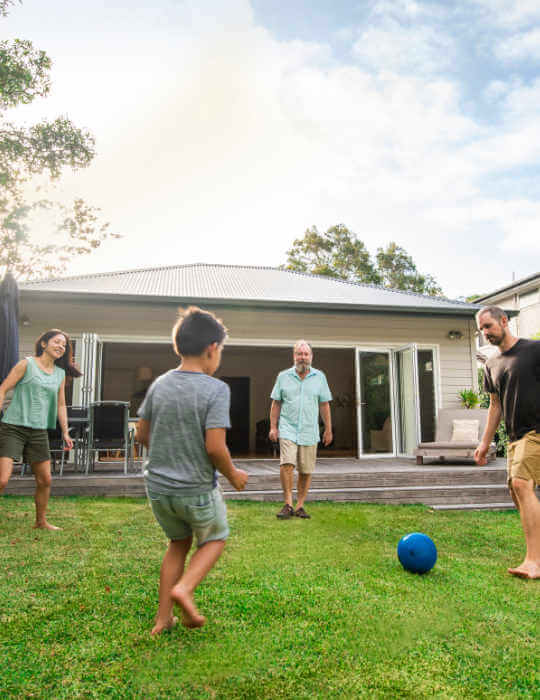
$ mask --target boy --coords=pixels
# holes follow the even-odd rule
[[[224,475],[235,489],[243,490],[248,478],[247,473],[234,467],[225,439],[226,428],[230,427],[229,411],[230,393],[228,385],[212,376],[219,367],[227,329],[213,314],[191,306],[187,311],[182,312],[172,331],[174,351],[182,358],[179,367],[160,376],[151,386],[139,411],[136,439],[149,448],[149,457],[146,465],[145,480],[148,495],[154,515],[170,541],[161,566],[158,610],[151,634],[155,635],[173,627],[178,621],[172,616],[174,601],[182,608],[183,625],[190,628],[202,627],[206,621],[196,608],[193,598],[194,590],[212,568],[222,553],[229,531],[224,501],[217,485],[216,469]],[[194,535],[197,543],[197,548],[184,571],[185,562]]]

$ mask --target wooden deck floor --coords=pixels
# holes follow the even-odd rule
[[[507,508],[513,506],[506,484],[505,459],[499,459],[487,466],[480,468],[467,461],[450,464],[433,462],[418,466],[414,459],[392,458],[361,460],[346,458],[318,458],[308,500],[356,501],[370,503],[423,503],[439,509],[468,508]],[[63,476],[53,475],[52,496],[80,495],[95,496],[126,496],[139,497],[145,495],[141,463],[136,463],[131,471],[125,476],[120,462],[98,462],[88,477],[74,470],[73,465],[66,465]],[[248,472],[250,476],[246,490],[242,492],[235,492],[225,479],[219,478],[226,499],[281,501],[282,497],[279,476],[279,461],[275,459],[239,459],[234,464]],[[33,478],[29,473],[22,477],[15,473],[5,490],[7,494],[32,494],[34,489]]]

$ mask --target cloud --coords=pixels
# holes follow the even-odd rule
[[[430,75],[451,66],[454,59],[454,40],[442,21],[437,22],[443,15],[443,11],[435,6],[430,6],[408,0],[380,0],[373,6],[369,22],[361,31],[352,48],[353,55],[362,65],[377,72],[386,71],[416,75]]]
[[[137,16],[132,30],[129,13],[121,15],[125,30],[119,32],[118,15],[109,15],[108,32],[77,33],[53,46],[55,95],[43,103],[45,111],[65,107],[76,121],[88,125],[97,136],[99,155],[89,169],[63,181],[62,196],[80,195],[102,207],[113,228],[126,236],[72,265],[73,272],[201,261],[276,265],[282,263],[293,240],[314,223],[320,230],[342,221],[359,234],[371,251],[393,239],[410,252],[422,271],[433,273],[448,294],[469,292],[472,266],[488,279],[480,264],[488,240],[494,260],[489,271],[506,269],[503,250],[538,250],[531,233],[540,216],[536,203],[522,196],[502,201],[488,189],[485,180],[538,161],[540,154],[537,119],[540,88],[515,80],[495,80],[483,96],[499,104],[503,117],[496,123],[478,121],[464,110],[462,86],[455,76],[442,72],[455,48],[454,39],[421,3],[377,3],[373,24],[359,32],[351,60],[338,62],[326,42],[280,41],[255,21],[249,2],[162,3],[160,13]],[[154,28],[141,43],[140,28],[145,21]],[[89,7],[87,25],[93,27],[100,15]],[[492,281],[475,281],[474,286],[492,288]]]
[[[540,60],[540,26],[528,31],[522,32],[509,37],[498,44],[495,50],[497,56],[503,60],[523,60],[527,59]]]
[[[540,21],[540,7],[537,0],[470,0],[470,7],[481,9],[484,14],[483,20],[491,22],[494,25],[508,29],[514,29],[529,25],[533,22]]]

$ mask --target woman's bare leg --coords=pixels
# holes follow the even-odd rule
[[[50,466],[50,460],[41,462],[33,463],[31,467],[35,477],[36,485],[35,497],[36,521],[34,528],[53,530],[59,530],[62,529],[49,523],[46,519],[46,512],[49,500],[52,480]]]
[[[0,494],[6,486],[12,473],[13,467],[13,459],[9,457],[0,457]]]

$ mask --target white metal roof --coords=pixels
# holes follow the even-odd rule
[[[453,300],[352,282],[269,267],[241,266],[197,263],[193,264],[148,268],[20,283],[21,293],[26,296],[36,292],[43,293],[110,297],[155,298],[194,303],[204,300],[225,303],[273,306],[293,305],[355,309],[365,309],[472,315],[479,307],[475,305]]]

